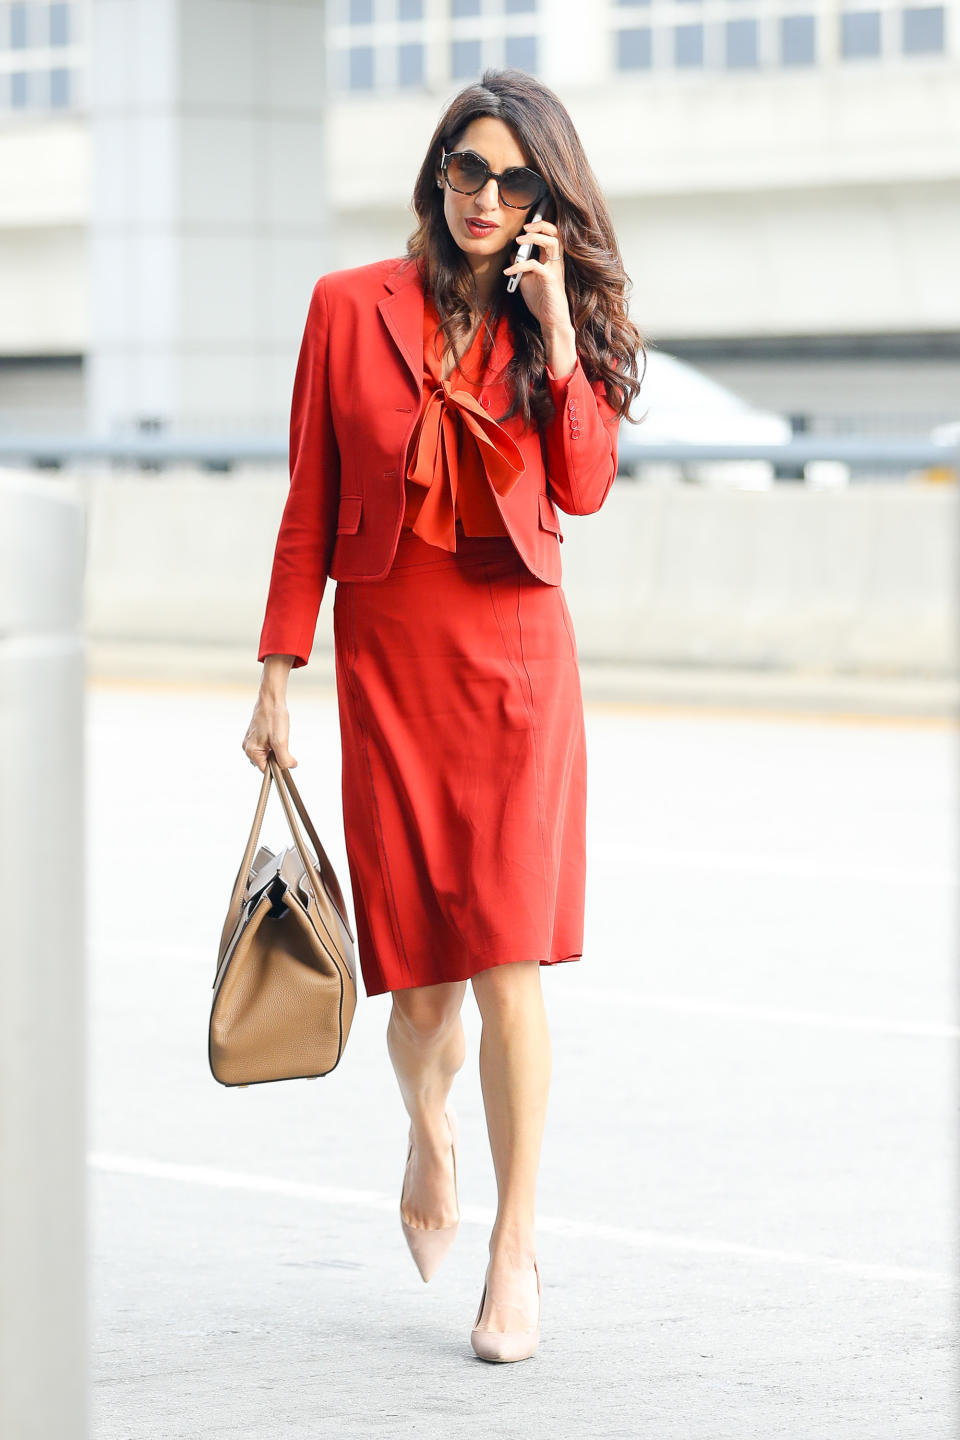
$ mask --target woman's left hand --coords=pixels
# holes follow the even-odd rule
[[[558,331],[572,328],[569,305],[565,289],[563,256],[557,226],[545,220],[527,221],[514,243],[522,244],[532,240],[541,258],[514,262],[504,270],[504,275],[509,276],[519,271],[521,275],[519,290],[528,308],[538,321],[543,332]]]

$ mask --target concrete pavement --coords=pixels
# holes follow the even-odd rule
[[[470,1350],[495,1196],[477,1073],[479,1018],[469,986],[464,1007],[469,1056],[451,1095],[461,1119],[461,1233],[438,1275],[425,1287],[405,1250],[397,1210],[408,1127],[383,1041],[390,997],[362,997],[342,1066],[323,1080],[226,1090],[208,1072],[206,1034],[217,939],[261,781],[239,749],[254,697],[252,689],[91,684],[88,690],[89,1116],[95,1440],[367,1437],[715,1440],[947,1440],[957,1422],[955,1301],[957,733],[948,723],[708,714],[587,704],[590,841],[585,959],[542,972],[553,1038],[553,1080],[538,1195],[544,1334],[536,1358],[515,1366],[485,1366]],[[342,876],[338,735],[333,697],[291,680],[292,745],[300,790]],[[288,841],[279,802],[272,796],[262,838],[274,848]]]

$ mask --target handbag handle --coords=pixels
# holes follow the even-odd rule
[[[246,881],[249,875],[255,848],[262,825],[272,778],[269,766],[265,766],[262,784],[252,825],[243,856],[237,873],[222,932],[218,956],[218,969],[239,918]]]
[[[294,840],[301,857],[318,905],[322,909],[319,883],[292,811],[288,789],[315,848],[321,874],[328,894],[351,939],[355,944],[355,937],[348,920],[343,895],[333,867],[322,845],[288,769],[280,768],[271,750],[268,755],[254,817],[242,860],[235,881],[222,934],[218,957],[218,967],[239,918],[243,895],[263,821],[271,783],[276,784]]]
[[[320,895],[320,888],[313,864],[298,828],[290,801],[291,797],[314,846],[324,888],[353,942],[355,937],[347,919],[345,902],[333,867],[312,823],[288,768],[280,767],[271,750],[267,756],[267,763],[273,775],[286,815],[291,832],[311,883],[318,907],[322,911],[323,907]]]

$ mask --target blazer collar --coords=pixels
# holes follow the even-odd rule
[[[401,257],[394,262],[393,267],[387,270],[383,282],[388,290],[393,293],[410,285],[414,285],[422,291],[420,278],[415,261],[408,257]]]
[[[424,289],[416,263],[404,256],[384,277],[384,284],[389,293],[378,302],[378,309],[415,385],[418,398],[422,393],[424,369],[423,355]],[[495,342],[490,357],[487,375],[498,372],[508,363],[510,356],[509,333],[506,316],[502,315],[495,336]]]

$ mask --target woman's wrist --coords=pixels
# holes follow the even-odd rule
[[[285,703],[288,678],[295,659],[294,655],[272,654],[264,657],[260,686],[260,694],[273,702]]]
[[[551,330],[543,333],[546,363],[555,379],[564,379],[572,373],[577,363],[576,339],[574,330],[572,325]]]

